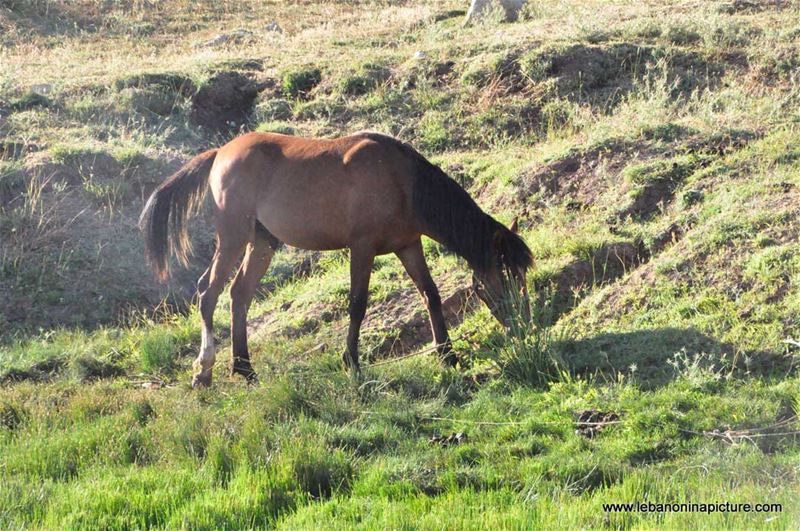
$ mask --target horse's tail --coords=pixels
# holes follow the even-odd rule
[[[218,150],[213,149],[196,156],[168,178],[151,194],[139,218],[139,227],[144,232],[146,256],[157,277],[162,280],[168,278],[170,270],[169,257],[173,252],[185,266],[191,247],[186,225],[187,220],[202,201],[204,197],[210,172]]]

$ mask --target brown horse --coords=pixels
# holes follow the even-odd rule
[[[367,131],[335,139],[308,139],[277,134],[250,133],[237,138],[222,147],[197,155],[157,188],[146,203],[139,221],[146,238],[146,254],[158,277],[163,280],[169,276],[169,255],[173,251],[185,265],[189,249],[186,222],[193,210],[200,205],[206,189],[210,187],[215,209],[217,247],[211,264],[198,281],[199,309],[202,319],[202,346],[194,365],[193,386],[209,386],[215,357],[212,322],[217,299],[235,265],[243,257],[231,289],[231,323],[232,353],[231,374],[238,373],[250,380],[256,379],[247,348],[246,317],[251,300],[280,242],[304,249],[319,250],[350,249],[349,328],[344,363],[358,373],[358,332],[366,312],[369,281],[375,255],[396,253],[421,295],[428,311],[437,349],[444,362],[454,366],[457,360],[451,349],[438,291],[432,279],[423,254],[420,236],[425,235],[452,249],[471,265],[476,292],[503,324],[510,318],[508,301],[519,286],[526,302],[525,273],[532,261],[530,251],[522,239],[481,210],[462,187],[408,145],[391,137]]]

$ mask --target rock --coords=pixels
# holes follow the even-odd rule
[[[43,95],[47,95],[53,92],[53,85],[49,84],[35,84],[31,86],[30,91],[37,94]]]
[[[274,32],[279,34],[283,34],[283,29],[281,27],[276,21],[272,21],[265,26],[265,31],[270,32]]]
[[[489,12],[491,7],[498,7],[502,9],[504,13],[504,17],[505,21],[515,21],[527,0],[472,0],[470,7],[467,13],[464,25],[469,25]]]
[[[413,58],[415,60],[423,60],[427,58],[428,57],[427,53],[421,50],[419,50],[414,53]]]

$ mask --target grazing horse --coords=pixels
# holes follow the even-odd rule
[[[211,190],[215,212],[216,250],[210,265],[198,281],[199,309],[202,319],[202,345],[194,365],[193,387],[210,385],[215,353],[212,322],[217,300],[235,266],[243,256],[231,288],[231,322],[232,356],[231,371],[253,381],[256,376],[250,362],[247,343],[246,319],[250,302],[280,242],[308,250],[350,249],[349,327],[344,362],[352,371],[359,372],[358,348],[359,330],[366,312],[369,281],[375,255],[395,253],[418,289],[427,308],[437,350],[445,363],[452,366],[457,362],[450,345],[439,294],[426,264],[420,235],[431,237],[464,258],[473,270],[473,284],[479,297],[488,305],[493,315],[504,324],[511,318],[510,299],[521,295],[526,302],[525,273],[532,262],[531,252],[521,238],[481,210],[461,186],[407,144],[383,134],[362,132],[335,139],[309,139],[278,134],[250,133],[196,156],[153,191],[141,214],[140,225],[145,235],[147,257],[157,276],[164,281],[169,275],[169,257],[172,252],[185,264],[190,245],[185,223],[201,203],[207,187]]]

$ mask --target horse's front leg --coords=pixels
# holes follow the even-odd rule
[[[412,244],[396,252],[402,263],[421,295],[429,314],[432,332],[437,352],[445,365],[455,367],[458,360],[452,348],[442,310],[442,304],[439,292],[432,278],[424,256],[421,240],[417,240]]]
[[[351,282],[348,308],[350,320],[347,341],[347,349],[344,355],[344,364],[356,375],[360,374],[358,347],[360,328],[366,313],[371,272],[374,261],[375,253],[370,246],[353,246],[351,250],[350,274]]]

